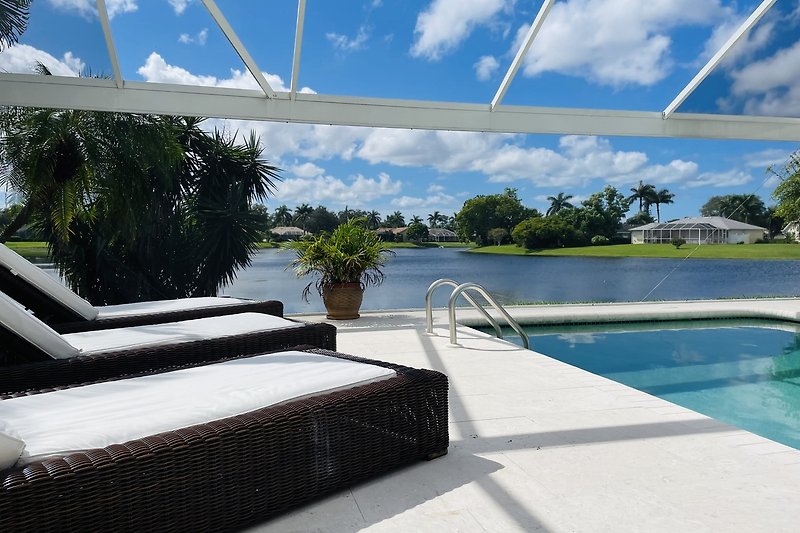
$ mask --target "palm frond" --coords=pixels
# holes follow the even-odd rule
[[[29,17],[31,0],[0,0],[0,51],[17,43],[20,37],[26,29]]]

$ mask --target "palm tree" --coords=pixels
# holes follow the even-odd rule
[[[301,205],[296,207],[294,213],[293,222],[300,227],[305,230],[305,225],[309,217],[313,212],[314,209],[308,204],[304,203]]]
[[[660,204],[669,204],[673,203],[674,193],[669,192],[667,189],[661,189],[654,195],[652,203],[655,204],[657,212],[657,221],[660,222]]]
[[[404,217],[400,211],[395,211],[395,212],[387,216],[384,222],[389,227],[403,227],[406,225]]]
[[[656,192],[655,187],[650,184],[644,184],[642,180],[640,180],[639,185],[630,189],[632,193],[626,200],[631,203],[637,200],[639,201],[639,211],[649,210],[649,206],[654,203]]]
[[[411,218],[409,225],[414,224],[421,224],[423,223],[423,219],[420,217],[416,215]]]
[[[29,16],[29,12],[31,0],[0,0],[0,51],[18,42],[19,37],[26,29]]]
[[[274,210],[273,217],[274,224],[277,226],[287,226],[291,224],[293,219],[292,215],[291,210],[287,205],[283,204]]]
[[[366,223],[369,229],[377,229],[380,225],[382,221],[379,211],[373,210],[366,214]]]
[[[2,177],[24,194],[26,218],[48,244],[53,260],[71,287],[97,305],[156,299],[211,295],[234,278],[237,270],[248,264],[262,230],[263,218],[250,207],[264,200],[273,189],[278,170],[261,159],[262,150],[254,134],[238,146],[233,138],[218,131],[210,133],[201,128],[202,119],[93,112],[6,108],[0,117],[3,137],[2,155],[5,171]]]
[[[566,195],[562,192],[559,192],[557,196],[550,196],[546,199],[551,202],[551,204],[546,213],[546,216],[556,215],[559,212],[564,209],[569,209],[574,208],[573,204],[568,201],[575,196],[571,195]]]

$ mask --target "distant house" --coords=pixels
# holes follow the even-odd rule
[[[789,237],[794,241],[800,241],[800,222],[795,221],[789,223],[784,226],[781,232],[784,236]]]
[[[458,238],[456,233],[448,229],[444,228],[430,228],[428,234],[428,241],[439,242],[456,242]]]
[[[407,227],[381,227],[374,230],[375,232],[382,240],[391,242],[394,241],[398,242],[405,241],[405,234],[407,230]]]
[[[632,244],[657,243],[671,243],[674,239],[682,238],[689,244],[709,244],[738,243],[751,244],[764,237],[768,229],[722,217],[716,216],[714,217],[689,217],[664,223],[653,223],[630,229]]]
[[[270,230],[271,234],[273,235],[276,240],[293,240],[301,237],[307,233],[303,229],[296,227],[275,227]]]

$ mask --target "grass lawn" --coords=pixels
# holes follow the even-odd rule
[[[6,242],[5,245],[24,257],[45,257],[48,253],[47,245],[43,242]]]
[[[787,260],[800,259],[800,245],[794,244],[758,244],[746,245],[730,244],[708,245],[685,245],[678,249],[670,244],[644,244],[640,245],[624,244],[623,245],[595,246],[528,251],[514,245],[488,246],[471,249],[470,253],[482,253],[512,255],[547,256],[627,257],[682,258],[688,257],[702,259],[782,259]]]
[[[421,243],[405,242],[391,242],[386,243],[389,248],[470,248],[475,245],[471,243],[455,242],[425,242]]]

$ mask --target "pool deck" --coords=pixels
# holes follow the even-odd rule
[[[796,531],[800,510],[800,452],[649,395],[463,326],[458,330],[461,347],[450,346],[446,327],[437,326],[433,335],[425,334],[422,311],[363,313],[361,320],[337,322],[339,351],[445,372],[450,378],[450,448],[447,456],[428,462],[422,462],[336,494],[261,525],[252,531],[449,531],[478,532],[492,531],[615,532],[625,531],[710,532]],[[799,320],[800,299],[510,307],[512,315],[524,322],[586,322],[659,318],[776,317]],[[473,323],[478,313],[459,311],[459,322]],[[436,310],[436,324],[443,324],[444,311]],[[304,320],[324,320],[322,316],[304,315]]]

